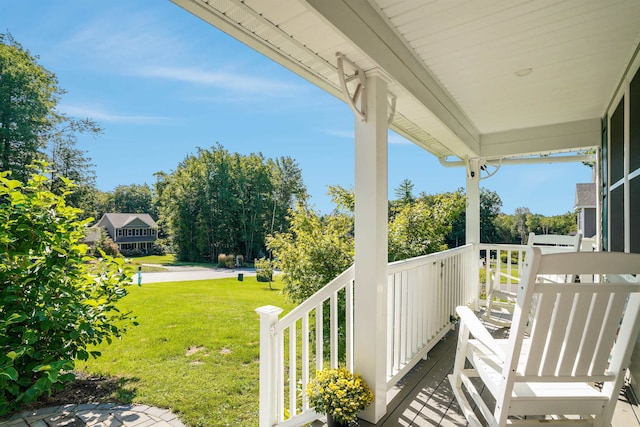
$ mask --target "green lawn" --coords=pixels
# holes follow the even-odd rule
[[[254,277],[246,277],[243,282],[232,279],[169,283],[147,284],[141,287],[131,286],[129,295],[121,301],[120,309],[134,312],[140,325],[131,329],[122,339],[101,347],[102,356],[87,363],[79,362],[77,367],[90,373],[120,377],[122,386],[118,393],[121,400],[174,409],[188,426],[257,425],[258,411],[259,357],[259,321],[254,309],[267,304],[280,306],[287,312],[293,308],[278,291],[268,289],[268,284],[258,283]],[[280,287],[276,281],[274,288]]]

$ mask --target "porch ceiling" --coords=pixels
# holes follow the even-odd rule
[[[364,70],[380,68],[392,79],[388,89],[397,97],[397,110],[391,128],[437,156],[467,156],[498,157],[574,150],[598,145],[600,140],[600,122],[627,66],[637,55],[640,44],[640,2],[636,0],[497,0],[467,1],[383,0],[172,0],[172,1],[343,100],[336,65],[336,52],[341,52]],[[528,76],[516,76],[528,69],[532,70]]]

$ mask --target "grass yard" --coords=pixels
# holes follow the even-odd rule
[[[78,363],[77,368],[92,374],[120,377],[121,389],[117,392],[119,400],[170,408],[179,414],[182,421],[189,426],[257,425],[258,416],[259,354],[259,319],[254,310],[263,305],[276,305],[285,309],[285,313],[293,308],[278,291],[268,289],[268,284],[258,283],[254,277],[245,277],[243,282],[232,279],[150,284],[129,287],[130,294],[121,301],[120,309],[134,312],[140,325],[132,328],[122,339],[101,347],[102,356],[97,359]],[[274,289],[279,287],[279,282],[274,282]]]

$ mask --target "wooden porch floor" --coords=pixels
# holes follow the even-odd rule
[[[468,425],[457,404],[450,386],[447,376],[452,370],[456,350],[457,330],[453,330],[429,352],[428,359],[420,362],[408,373],[394,389],[389,392],[387,414],[375,425],[359,419],[359,427],[434,426],[464,426]],[[623,387],[612,422],[612,427],[640,427],[640,407],[632,391]],[[497,337],[502,337],[506,335],[507,329],[494,329],[493,334]]]

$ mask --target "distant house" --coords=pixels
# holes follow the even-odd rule
[[[596,210],[597,206],[596,201],[597,195],[595,183],[577,183],[576,187],[575,208],[577,212],[578,224],[578,232],[582,234],[583,237],[589,238],[596,235]]]
[[[118,244],[119,249],[123,252],[140,251],[147,254],[152,248],[153,244],[157,238],[157,233],[158,227],[156,223],[149,214],[125,213],[105,213],[95,226],[96,227],[104,228],[113,241]]]

